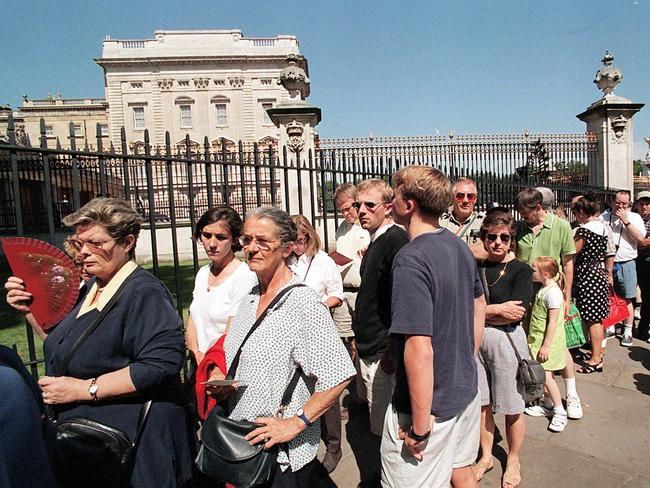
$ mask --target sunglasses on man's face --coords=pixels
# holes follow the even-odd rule
[[[509,243],[511,239],[511,235],[507,234],[487,234],[486,237],[488,241],[492,242],[496,241],[497,238],[500,238],[501,242],[505,243]]]
[[[376,208],[385,204],[382,202],[377,203],[373,202],[355,202],[351,205],[357,210],[360,210],[362,206],[365,206],[368,210],[372,211]]]
[[[466,197],[471,204],[471,202],[475,202],[477,198],[477,194],[475,193],[465,193],[459,192],[455,194],[455,198],[458,203],[459,203],[463,202]]]

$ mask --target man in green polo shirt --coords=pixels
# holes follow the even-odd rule
[[[526,188],[515,197],[515,208],[521,214],[522,218],[517,227],[516,248],[516,257],[532,266],[533,261],[540,256],[548,256],[554,258],[560,266],[565,276],[565,308],[571,301],[571,291],[573,279],[573,258],[576,252],[572,231],[569,223],[544,210],[542,205],[543,195],[538,189]],[[566,348],[566,366],[561,372],[567,390],[567,409],[568,417],[572,419],[578,419],[583,416],[583,412],[576,388],[573,358]],[[530,415],[544,415],[541,405],[528,408],[524,411]]]

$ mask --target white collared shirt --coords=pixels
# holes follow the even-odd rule
[[[374,242],[375,240],[386,232],[387,232],[389,228],[397,224],[393,223],[395,222],[391,222],[389,223],[384,225],[379,228],[375,233],[370,236],[370,242]]]
[[[77,315],[79,317],[95,309],[101,312],[104,307],[123,283],[138,267],[137,263],[132,260],[122,266],[105,286],[102,290],[102,294],[93,305],[93,301],[99,289],[97,282],[94,283],[87,295]]]
[[[311,256],[304,254],[297,258],[293,255],[287,259],[287,263],[289,267],[299,280],[317,292],[323,302],[329,298],[333,297],[343,300],[343,286],[341,276],[338,267],[332,258],[324,252],[319,250],[315,255]]]
[[[358,288],[361,284],[360,269],[360,265],[362,260],[359,255],[359,251],[366,249],[370,243],[370,236],[367,230],[363,229],[357,220],[353,225],[345,221],[339,226],[336,232],[336,251],[353,260],[349,263],[338,267],[345,286]]]
[[[624,262],[632,260],[636,258],[638,254],[637,247],[637,243],[633,240],[628,231],[626,231],[622,221],[614,214],[608,211],[602,213],[599,219],[610,226],[612,233],[612,238],[614,243],[617,247],[617,251],[614,260],[617,262]],[[631,226],[637,228],[642,235],[645,235],[645,224],[639,214],[628,211],[628,220]]]

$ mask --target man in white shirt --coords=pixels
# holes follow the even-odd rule
[[[632,336],[634,313],[632,300],[636,297],[637,278],[635,260],[638,254],[638,244],[645,238],[645,225],[640,215],[630,211],[631,201],[630,191],[622,190],[615,193],[615,199],[612,203],[612,209],[602,213],[600,219],[611,227],[612,235],[616,250],[614,261],[614,283],[616,294],[625,299],[628,307],[629,315],[624,322],[624,332],[621,345],[628,347],[633,345]]]
[[[341,338],[354,356],[354,333],[352,329],[352,322],[354,314],[357,293],[361,282],[360,269],[361,259],[360,252],[366,249],[371,241],[368,231],[362,228],[358,220],[358,214],[354,206],[356,195],[356,187],[351,184],[343,184],[337,187],[334,196],[336,205],[344,218],[336,231],[336,252],[353,261],[339,266],[343,283],[345,297],[342,305],[334,310],[333,318]]]

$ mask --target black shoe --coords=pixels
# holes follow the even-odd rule
[[[342,456],[341,450],[337,451],[339,452],[333,453],[327,452],[324,457],[322,461],[322,465],[326,470],[328,474],[333,472],[337,466]]]

